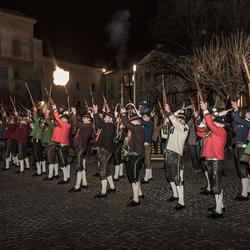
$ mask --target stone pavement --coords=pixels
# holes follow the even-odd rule
[[[171,194],[170,188],[166,181],[162,163],[153,163],[154,171],[154,180],[149,184],[142,186],[145,197],[140,206],[132,208],[125,207],[132,192],[126,178],[116,183],[117,191],[106,198],[99,200],[92,198],[100,189],[100,182],[98,178],[92,176],[96,169],[96,161],[91,161],[88,165],[88,175],[89,189],[77,193],[69,194],[67,190],[75,184],[75,174],[72,174],[71,184],[61,186],[56,184],[57,181],[47,182],[43,181],[42,177],[32,178],[32,170],[26,172],[22,175],[17,175],[13,173],[16,169],[15,167],[8,171],[0,171],[0,249],[47,249],[51,250],[64,249],[158,249],[226,249],[231,250],[250,249],[250,201],[240,203],[234,202],[233,198],[240,189],[240,182],[238,178],[231,157],[228,161],[229,168],[228,176],[223,178],[224,196],[224,203],[226,207],[225,219],[215,221],[206,218],[207,208],[214,203],[213,196],[200,196],[200,187],[205,186],[205,179],[202,173],[194,173],[191,168],[189,160],[187,158],[185,177],[185,192],[186,210],[177,212],[172,209],[176,204],[165,201]]]

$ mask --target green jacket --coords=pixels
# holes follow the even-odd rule
[[[33,116],[32,118],[33,120],[34,128],[32,130],[30,135],[35,139],[41,139],[42,137],[42,129],[40,128],[40,124],[41,118],[37,116]]]
[[[47,121],[46,119],[46,124],[44,129],[42,131],[42,135],[41,140],[43,144],[53,144],[55,143],[51,141],[51,138],[53,130],[55,126],[53,121],[49,119]]]

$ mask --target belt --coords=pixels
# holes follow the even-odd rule
[[[209,158],[206,158],[206,160],[218,161],[219,159],[211,157],[207,157]]]
[[[236,143],[236,148],[246,148],[247,145],[242,143]]]

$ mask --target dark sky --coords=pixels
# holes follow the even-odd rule
[[[126,45],[127,49],[127,54],[130,58],[137,53],[142,55],[154,47],[151,40],[149,29],[149,21],[156,14],[157,0],[73,0],[69,1],[57,0],[0,0],[0,8],[7,8],[19,11],[38,20],[38,22],[35,26],[35,36],[45,41],[45,49],[50,44],[56,58],[82,64],[97,66],[114,66],[115,58],[115,51],[107,46],[109,39],[105,28],[112,19],[116,11],[129,10],[131,14],[130,21],[129,39]]]

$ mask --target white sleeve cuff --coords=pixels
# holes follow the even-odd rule
[[[204,115],[209,114],[209,111],[208,110],[204,110],[203,113]]]

